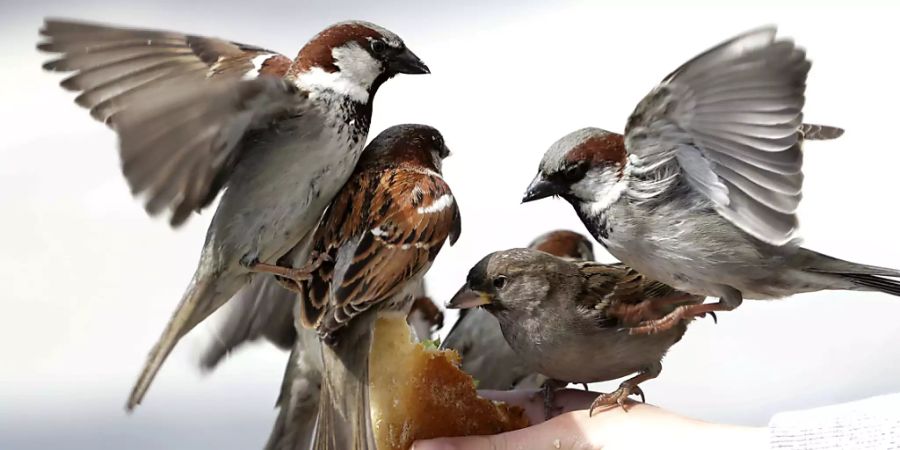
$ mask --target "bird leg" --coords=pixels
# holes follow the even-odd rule
[[[254,262],[249,263],[247,267],[250,271],[260,273],[268,273],[283,277],[298,283],[301,281],[309,280],[312,276],[312,272],[318,269],[323,263],[332,260],[326,253],[312,252],[307,263],[301,267],[297,268]],[[286,282],[281,282],[282,286],[292,290]]]
[[[633,335],[642,334],[654,334],[665,331],[670,329],[683,320],[690,320],[696,317],[700,317],[710,314],[717,322],[716,311],[729,311],[738,307],[742,302],[742,296],[740,292],[732,288],[726,288],[726,294],[721,297],[719,302],[688,305],[680,306],[660,319],[643,321],[636,326],[629,329],[629,334]]]
[[[563,408],[554,406],[554,395],[556,390],[563,388],[569,383],[552,379],[547,379],[543,384],[540,393],[543,398],[543,403],[545,415],[545,419],[548,420],[555,416],[555,413],[560,412]]]
[[[654,378],[658,375],[659,371],[645,371],[621,383],[618,389],[610,393],[599,395],[592,403],[589,410],[589,416],[592,416],[595,410],[604,407],[613,407],[617,405],[627,412],[625,402],[630,395],[640,395],[642,403],[645,403],[645,396],[642,390],[638,385],[643,382]]]

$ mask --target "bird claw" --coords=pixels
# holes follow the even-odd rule
[[[310,252],[308,263],[301,267],[296,268],[260,263],[256,259],[246,263],[246,267],[253,272],[268,273],[293,281],[297,288],[282,280],[279,281],[283,287],[294,291],[298,288],[300,282],[308,280],[312,278],[312,273],[318,269],[323,263],[333,260],[327,254],[316,252]],[[241,264],[245,264],[243,258]]]
[[[543,398],[543,403],[545,420],[549,420],[562,411],[564,408],[555,406],[554,401],[554,393],[557,388],[551,380],[547,380],[543,385],[541,389],[541,393]]]
[[[644,394],[641,388],[636,385],[631,385],[623,383],[617,390],[610,393],[599,395],[592,403],[589,410],[589,416],[592,416],[596,410],[604,407],[608,407],[617,405],[627,412],[626,402],[629,396],[634,395],[639,395],[642,403],[646,403]]]

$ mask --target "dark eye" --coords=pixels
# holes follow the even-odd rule
[[[569,166],[563,171],[563,177],[567,180],[565,181],[574,182],[579,181],[585,175],[587,167],[585,164],[582,163]]]
[[[385,43],[383,41],[377,40],[373,40],[371,43],[371,48],[374,53],[381,53],[385,51],[387,47]]]
[[[502,276],[498,276],[493,279],[493,286],[497,289],[501,289],[505,287],[507,283],[507,277],[500,275]]]

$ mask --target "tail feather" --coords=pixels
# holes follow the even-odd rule
[[[876,266],[855,263],[835,258],[802,248],[798,255],[800,263],[804,271],[834,276],[851,283],[843,289],[850,289],[854,287],[865,290],[873,290],[900,296],[900,280],[894,280],[890,278],[900,278],[900,270]]]
[[[309,450],[312,440],[319,406],[320,386],[322,382],[322,362],[321,345],[315,330],[302,329],[299,333],[286,368],[277,405],[280,410],[265,450]]]
[[[159,339],[149,354],[146,362],[133,388],[126,405],[126,409],[130,412],[141,402],[149,387],[164,362],[180,339],[198,324],[225,303],[239,288],[242,283],[237,277],[226,278],[221,276],[215,277],[203,276],[198,272],[195,276]]]
[[[810,124],[802,124],[801,128],[801,132],[805,140],[829,140],[838,138],[843,135],[844,130],[840,128],[822,125]]]
[[[889,294],[896,296],[900,296],[900,282],[874,275],[864,274],[839,274],[840,276],[849,280],[859,287],[877,291]]]
[[[314,450],[375,450],[368,396],[368,360],[372,339],[372,329],[375,312],[369,312],[354,319],[339,335],[336,346],[322,345],[322,351],[324,370],[319,401],[319,411],[313,444]]]

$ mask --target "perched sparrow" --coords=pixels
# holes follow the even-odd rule
[[[433,128],[421,125],[399,125],[384,131],[367,146],[354,173],[327,210],[313,238],[313,249],[320,262],[310,274],[292,278],[301,294],[300,319],[304,326],[315,328],[323,342],[322,350],[324,366],[314,448],[345,449],[372,448],[367,401],[367,375],[372,326],[376,314],[409,310],[420,280],[447,239],[453,244],[460,234],[460,215],[452,194],[440,174],[442,161],[449,153],[439,132]],[[292,273],[275,268],[270,272],[283,276]]]
[[[508,345],[495,319],[485,309],[462,309],[457,321],[442,344],[442,348],[451,348],[459,352],[462,357],[462,369],[478,380],[479,389],[506,390],[511,388],[522,389],[535,389],[541,387],[546,380],[521,359]],[[586,236],[567,230],[556,230],[540,235],[528,247],[567,259],[586,261],[594,260],[592,244]]]
[[[883,277],[900,277],[900,271],[842,261],[800,247],[794,238],[803,177],[801,145],[803,138],[831,139],[840,136],[840,129],[801,124],[806,76],[810,66],[803,51],[788,40],[775,40],[775,28],[765,28],[743,34],[696,57],[672,73],[639,104],[628,121],[624,136],[593,128],[576,131],[556,142],[546,153],[523,202],[559,194],[571,204],[594,237],[624,263],[651,278],[692,294],[719,297],[718,303],[683,306],[665,318],[640,325],[633,332],[661,331],[686,318],[709,312],[732,310],[740,305],[743,299],[770,299],[819,290],[874,290],[900,296],[900,282]]]
[[[399,73],[428,74],[428,69],[392,32],[366,22],[343,22],[325,29],[304,46],[294,59],[257,47],[217,39],[172,32],[131,29],[48,19],[40,33],[46,38],[37,48],[62,55],[44,65],[47,70],[78,72],[61,82],[64,88],[81,92],[75,102],[91,110],[91,115],[111,126],[119,135],[123,171],[133,193],[146,196],[146,210],[152,215],[169,208],[173,227],[182,223],[195,211],[209,205],[220,191],[224,191],[206,237],[196,272],[175,313],[151,353],[126,405],[129,410],[138,405],[158,370],[179,339],[247,284],[256,268],[273,264],[310,234],[324,210],[351,173],[366,140],[375,92],[383,82]]]
[[[624,329],[650,317],[660,317],[680,305],[702,303],[703,297],[684,294],[658,282],[648,280],[633,270],[621,265],[608,265],[592,262],[575,262],[530,249],[514,249],[489,254],[470,270],[466,283],[447,305],[454,308],[469,308],[481,306],[497,318],[504,337],[514,351],[532,369],[560,383],[546,383],[545,394],[550,394],[555,385],[596,382],[617,379],[637,372],[636,376],[626,379],[614,393],[600,395],[591,406],[591,411],[600,406],[622,404],[631,393],[643,395],[638,384],[659,375],[663,357],[671,346],[680,340],[686,329],[688,320],[679,320],[674,326],[651,335],[632,335]],[[545,399],[549,414],[552,401],[548,395]]]

